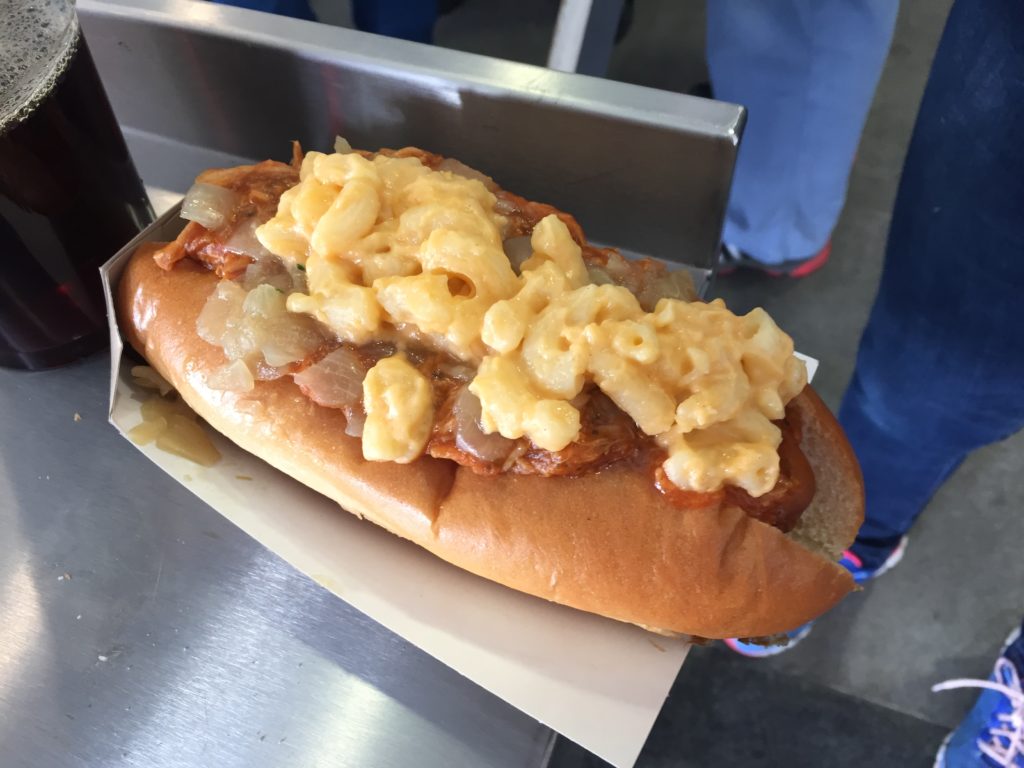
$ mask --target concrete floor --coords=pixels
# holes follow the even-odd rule
[[[1018,557],[1024,536],[1024,434],[975,453],[939,492],[915,528],[904,564],[821,620],[810,637],[796,649],[769,661],[748,661],[719,648],[697,649],[686,663],[639,765],[928,765],[943,732],[955,724],[974,699],[971,693],[930,694],[930,684],[952,676],[987,676],[997,649],[1024,610],[1024,558]],[[876,289],[891,210],[903,158],[928,70],[951,0],[904,0],[893,44],[853,170],[846,208],[833,237],[833,256],[824,270],[800,282],[780,281],[742,273],[720,282],[716,289],[738,312],[762,304],[796,339],[798,348],[822,360],[816,386],[830,406],[836,407],[851,372],[858,338]],[[613,54],[610,77],[643,85],[681,91],[704,79],[703,3],[693,0],[640,0],[632,29]],[[544,63],[558,4],[555,0],[470,0],[437,23],[436,38],[439,45],[538,64]],[[553,764],[564,766],[598,765],[598,761],[563,743]],[[346,13],[328,0],[314,0],[324,19],[345,24]]]

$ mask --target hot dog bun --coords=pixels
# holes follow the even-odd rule
[[[358,439],[345,436],[343,413],[318,406],[302,395],[290,378],[257,383],[253,392],[242,394],[211,390],[204,378],[226,362],[222,351],[197,337],[196,320],[218,277],[187,259],[168,272],[153,263],[153,246],[142,246],[131,259],[119,284],[119,320],[128,342],[164,376],[199,415],[238,445],[359,515],[473,573],[536,596],[662,632],[682,633],[708,638],[766,636],[790,630],[828,610],[855,586],[848,572],[833,561],[852,540],[863,516],[863,489],[858,465],[836,421],[809,386],[794,402],[803,417],[803,448],[817,475],[817,494],[795,530],[788,534],[754,520],[735,507],[680,510],[670,505],[654,486],[648,472],[620,465],[589,476],[562,478],[514,475],[480,476],[449,462],[425,457],[407,465],[364,461]]]

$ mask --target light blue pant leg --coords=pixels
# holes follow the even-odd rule
[[[773,263],[812,256],[828,241],[844,202],[848,179],[866,116],[889,48],[899,0],[708,0],[707,61],[716,98],[745,105],[749,110],[748,124],[740,151],[723,239],[763,262]]]

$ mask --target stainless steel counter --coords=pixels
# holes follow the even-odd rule
[[[260,766],[342,766],[356,768],[426,766],[542,766],[553,733],[366,618],[256,544],[143,457],[106,422],[109,360],[102,354],[64,369],[38,373],[0,370],[0,764],[6,768],[125,765],[149,768],[256,768]]]

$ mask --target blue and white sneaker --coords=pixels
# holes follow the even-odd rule
[[[1018,628],[1007,640],[988,680],[955,679],[937,685],[931,690],[939,691],[971,687],[984,689],[973,707],[956,730],[949,734],[941,745],[936,757],[935,768],[1024,768],[1024,692],[1021,681],[1024,676],[1024,641]]]
[[[864,541],[855,541],[852,548],[844,552],[839,562],[853,575],[854,581],[858,584],[863,584],[884,574],[900,563],[904,556],[908,540],[908,536],[903,536],[894,543],[890,542],[883,542],[879,543]]]
[[[894,544],[879,544],[855,542],[853,546],[858,551],[846,550],[838,562],[852,574],[856,584],[862,584],[883,574],[897,565],[902,560],[909,537],[903,536]],[[813,622],[809,622],[782,636],[779,643],[764,644],[751,642],[735,638],[730,638],[723,641],[728,647],[739,654],[753,658],[762,658],[777,655],[792,649],[809,634],[813,626]]]
[[[810,633],[814,622],[809,622],[790,632],[775,638],[771,638],[770,644],[762,644],[736,638],[730,638],[722,640],[730,649],[742,655],[753,658],[763,658],[777,655],[790,650]]]

